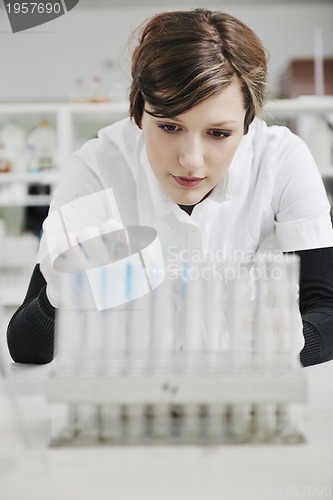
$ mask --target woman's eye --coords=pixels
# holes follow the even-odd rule
[[[228,137],[232,134],[231,133],[226,131],[218,130],[212,130],[208,132],[211,135],[215,138],[220,139]]]
[[[171,133],[176,131],[177,129],[178,131],[178,127],[175,125],[164,123],[166,124],[158,124],[158,127],[162,129],[164,131],[168,133]]]

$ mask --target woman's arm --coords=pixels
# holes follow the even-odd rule
[[[303,366],[318,364],[333,359],[333,247],[305,250],[296,252],[300,257],[301,261],[300,284],[300,307],[303,323],[303,332],[305,339],[305,345],[300,354],[300,359]]]
[[[12,317],[8,326],[7,335],[7,340],[10,353],[13,360],[19,363],[42,364],[48,363],[53,359],[54,351],[54,335],[55,309],[49,302],[46,295],[46,282],[37,264],[34,269],[25,299],[22,304]]]

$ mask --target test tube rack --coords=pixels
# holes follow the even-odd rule
[[[247,265],[233,265],[232,279],[227,280],[225,275],[203,280],[203,268],[195,264],[177,279],[165,279],[163,285],[141,298],[112,309],[101,311],[93,310],[87,300],[89,283],[73,275],[66,275],[63,295],[66,306],[58,308],[56,360],[46,388],[51,408],[51,445],[221,444],[226,443],[303,443],[304,439],[301,423],[302,406],[306,400],[306,383],[295,349],[295,338],[297,327],[298,262],[296,257],[268,258],[257,265],[261,275],[254,276]]]

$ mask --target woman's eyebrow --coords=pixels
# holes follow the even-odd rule
[[[218,122],[210,123],[205,126],[205,128],[217,128],[221,127],[238,125],[239,122],[237,120],[230,118],[231,119],[227,119]],[[178,123],[182,125],[183,121],[180,116],[166,117],[162,117],[156,116],[151,112],[148,110],[144,108],[144,111],[150,115],[157,120],[162,121],[169,120],[174,123]]]
[[[209,127],[222,127],[228,125],[233,125],[238,124],[238,121],[232,119],[228,119],[220,122],[210,124]]]
[[[222,121],[208,124],[205,128],[216,128],[220,127],[237,125],[239,123],[237,120],[231,119],[227,119]],[[156,119],[163,120],[169,120],[173,122],[177,122],[181,124],[183,123],[182,119],[180,117],[176,116],[174,117],[167,117],[163,118],[155,117]]]

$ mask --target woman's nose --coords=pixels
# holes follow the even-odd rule
[[[204,157],[202,145],[198,138],[185,138],[182,144],[179,155],[179,163],[185,168],[190,171],[194,169],[197,169],[202,167],[204,161]]]

